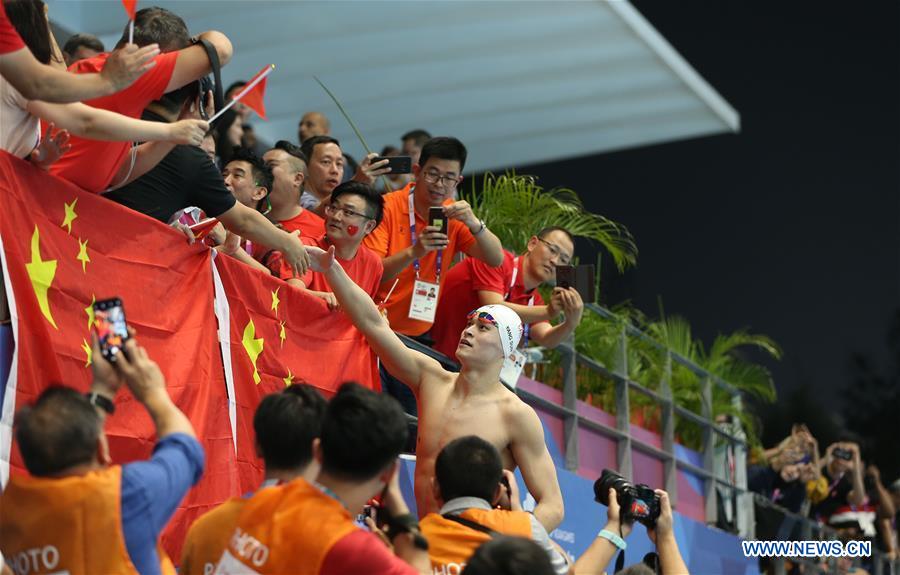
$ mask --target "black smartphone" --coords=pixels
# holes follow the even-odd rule
[[[393,156],[385,157],[379,156],[372,159],[371,164],[379,162],[383,160],[388,160],[387,166],[391,168],[390,174],[406,174],[411,173],[412,160],[410,156]]]
[[[853,456],[853,451],[841,448],[835,448],[832,452],[833,457],[844,460],[848,461],[852,460]]]
[[[584,303],[595,303],[595,268],[593,264],[576,266],[570,265],[560,266],[556,266],[556,285],[559,287],[576,289],[581,297]]]
[[[124,309],[120,298],[111,298],[95,302],[93,306],[94,312],[93,329],[97,336],[101,352],[107,361],[115,362],[118,354],[123,351],[124,345],[129,336]]]
[[[439,227],[441,233],[446,235],[448,230],[448,220],[444,212],[442,207],[430,207],[429,209],[428,226]]]

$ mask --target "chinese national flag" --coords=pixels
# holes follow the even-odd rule
[[[266,115],[264,101],[267,79],[268,75],[274,67],[270,65],[265,67],[248,82],[247,86],[251,86],[258,79],[262,76],[258,83],[241,96],[240,101],[248,107],[255,111],[262,119],[266,119]]]
[[[123,7],[124,7],[128,15],[130,20],[134,20],[136,16],[137,6],[137,0],[122,0]]]
[[[4,152],[0,152],[0,236],[5,268],[12,290],[9,296],[16,347],[12,370],[5,391],[0,430],[0,463],[4,482],[8,473],[26,473],[11,437],[13,413],[36,397],[52,383],[62,383],[86,392],[91,382],[90,327],[93,301],[120,296],[127,318],[150,357],[158,363],[166,379],[170,396],[192,423],[207,455],[203,479],[189,491],[162,537],[168,554],[177,561],[186,529],[197,516],[239,492],[234,445],[228,418],[228,401],[216,331],[210,251],[200,243],[190,247],[180,233],[152,219],[60,180]],[[149,458],[156,440],[154,426],[146,410],[125,388],[116,397],[116,413],[108,418],[105,426],[114,462],[120,463]]]
[[[227,305],[217,304],[220,325],[230,324],[229,337],[219,336],[223,344],[223,355],[230,358],[233,392],[236,402],[233,424],[238,448],[237,455],[242,490],[256,489],[262,478],[262,463],[255,456],[252,423],[255,407],[264,395],[282,390],[288,385],[304,383],[317,387],[326,397],[330,397],[344,381],[353,381],[377,390],[378,376],[374,354],[361,334],[343,313],[330,311],[324,301],[226,256],[218,256],[214,262],[221,288],[227,298]]]

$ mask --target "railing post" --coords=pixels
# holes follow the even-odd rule
[[[562,354],[563,380],[563,405],[568,411],[565,417],[564,425],[565,459],[566,470],[575,471],[579,468],[579,451],[577,401],[577,353],[575,349],[574,337],[570,335],[565,346],[561,346]]]
[[[748,490],[747,469],[746,465],[748,453],[746,444],[736,443],[734,447],[735,485],[738,489],[737,497],[731,498],[739,503],[735,506],[735,523],[737,527],[739,536],[747,539],[755,537],[755,514],[752,496]],[[732,434],[746,441],[746,435],[738,419],[736,424],[731,429]],[[732,403],[737,413],[743,412],[742,399],[738,393],[732,396]]]
[[[630,408],[628,378],[628,364],[627,355],[628,347],[626,326],[624,324],[621,328],[618,341],[614,371],[616,375],[620,376],[615,385],[616,413],[616,422],[617,428],[623,435],[617,442],[617,456],[618,472],[629,481],[633,480],[632,463],[632,452],[630,426]]]
[[[663,377],[660,383],[660,391],[665,401],[661,406],[661,417],[662,447],[667,455],[664,465],[664,489],[668,492],[672,507],[677,507],[677,469],[674,438],[675,430],[675,415],[673,399],[671,388],[672,366],[671,352],[667,350]]]
[[[701,380],[701,415],[705,419],[703,431],[703,462],[704,470],[710,474],[705,483],[705,515],[707,524],[715,524],[717,519],[717,485],[715,480],[716,472],[714,464],[715,458],[715,433],[712,426],[715,425],[712,409],[712,383],[710,374],[705,374]]]

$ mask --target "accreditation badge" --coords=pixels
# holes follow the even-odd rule
[[[523,371],[526,361],[526,355],[518,350],[514,350],[511,358],[507,358],[504,363],[500,373],[500,381],[505,385],[511,389],[516,389],[517,383]]]
[[[435,283],[418,280],[415,280],[414,287],[408,317],[412,319],[433,323],[435,318],[438,297],[440,286]]]

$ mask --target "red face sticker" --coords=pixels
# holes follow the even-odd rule
[[[355,236],[359,229],[359,227],[354,225],[348,225],[347,228],[348,233],[352,236]]]

